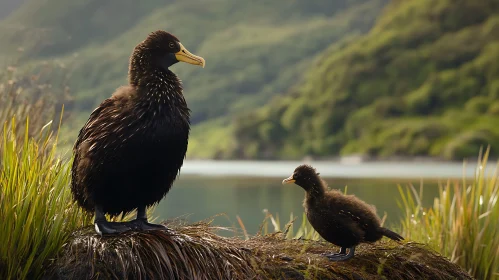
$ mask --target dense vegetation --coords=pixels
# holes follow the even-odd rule
[[[54,61],[65,68],[59,71],[69,76],[68,83],[74,97],[74,106],[66,109],[76,113],[74,119],[68,120],[72,126],[64,134],[71,133],[75,138],[77,128],[83,124],[92,109],[126,80],[128,58],[134,46],[155,29],[166,29],[177,35],[189,50],[206,58],[206,69],[179,64],[175,65],[173,70],[184,80],[186,97],[192,110],[194,125],[219,118],[229,119],[243,111],[263,105],[273,96],[283,93],[299,79],[314,57],[330,45],[347,35],[368,32],[386,0],[338,0],[330,1],[322,0],[311,3],[304,1],[244,1],[214,0],[209,2],[197,0],[175,1],[148,1],[138,5],[132,0],[116,0],[106,1],[86,0],[77,2],[53,0],[41,1],[29,0],[22,7],[0,23],[0,58],[18,56],[22,68],[36,69],[47,61]],[[204,150],[195,148],[197,142],[206,140],[206,135],[194,133],[192,147],[194,153]],[[219,139],[221,135],[213,135],[214,142]]]
[[[203,56],[208,60],[205,70],[178,64],[174,68],[184,81],[188,101],[193,112],[194,127],[189,147],[188,157],[221,158],[300,158],[306,155],[325,157],[358,153],[378,157],[403,156],[429,156],[452,159],[474,156],[481,145],[492,144],[492,156],[497,156],[499,133],[494,124],[499,120],[499,67],[495,64],[499,57],[499,0],[445,0],[426,0],[390,1],[378,18],[386,0],[354,0],[316,1],[312,4],[301,1],[275,1],[271,3],[219,0],[212,1],[209,6],[199,0],[175,1],[151,1],[138,5],[131,1],[105,1],[87,0],[76,3],[54,0],[40,1],[28,0],[21,8],[0,22],[0,62],[11,63],[12,57],[18,57],[18,67],[28,71],[45,68],[48,61],[57,66],[51,77],[54,84],[68,84],[73,98],[66,108],[72,114],[63,130],[69,145],[91,110],[118,86],[126,82],[127,59],[133,46],[154,29],[168,29],[178,36],[192,52]]]
[[[360,153],[373,156],[420,156],[429,155],[453,160],[476,155],[480,146],[491,143],[493,156],[498,154],[499,132],[497,125],[499,121],[499,38],[499,0],[476,1],[472,0],[412,0],[408,1],[392,1],[386,8],[371,31],[366,35],[345,43],[331,45],[309,70],[303,82],[282,97],[276,98],[268,105],[263,108],[245,115],[235,123],[234,132],[238,144],[229,155],[250,158],[296,158],[304,155],[329,156],[343,154]]]

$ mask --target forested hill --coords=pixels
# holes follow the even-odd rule
[[[368,32],[387,0],[332,0],[300,1],[276,0],[272,1],[196,0],[169,1],[153,0],[138,2],[134,0],[88,0],[72,1],[50,0],[27,0],[23,6],[0,22],[0,59],[19,57],[18,72],[53,64],[53,84],[69,84],[74,101],[65,108],[73,117],[66,122],[66,133],[76,137],[77,130],[84,122],[93,108],[126,81],[128,58],[134,46],[146,37],[149,32],[158,29],[168,30],[177,36],[190,51],[206,58],[205,69],[177,63],[173,69],[184,82],[186,99],[192,111],[194,128],[190,156],[204,156],[206,149],[196,144],[206,140],[207,134],[200,135],[195,131],[205,131],[197,125],[212,125],[214,133],[226,127],[219,124],[219,120],[231,120],[238,114],[265,104],[274,96],[285,93],[299,79],[316,56],[333,43],[345,37]],[[221,139],[226,134],[219,134],[210,139]]]
[[[491,144],[493,153],[499,153],[499,0],[394,0],[386,8],[371,31],[366,35],[342,44],[332,44],[307,71],[306,78],[285,95],[274,99],[265,107],[244,115],[235,121],[233,134],[238,143],[227,156],[235,156],[249,158],[299,158],[306,155],[329,156],[357,153],[380,157],[395,156],[432,156],[459,160],[467,156],[475,157],[481,145]]]

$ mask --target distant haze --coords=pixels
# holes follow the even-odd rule
[[[22,5],[26,0],[1,0],[0,3],[0,20],[4,19],[6,17],[12,12],[14,11]]]

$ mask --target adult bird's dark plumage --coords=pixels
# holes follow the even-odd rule
[[[164,226],[147,223],[146,208],[158,202],[168,193],[182,166],[186,153],[190,128],[190,111],[184,98],[181,82],[169,67],[180,61],[204,67],[205,63],[204,59],[189,53],[175,36],[167,32],[159,30],[150,34],[146,39],[135,47],[129,62],[128,85],[118,88],[111,97],[103,101],[91,114],[88,120],[81,130],[73,149],[74,155],[71,190],[75,199],[81,207],[90,212],[95,211],[95,230],[100,234],[120,233],[132,229],[162,229]],[[137,219],[128,223],[111,223],[106,220],[105,213],[113,216],[129,212],[137,209]]]
[[[397,241],[403,240],[402,236],[388,229],[381,227],[380,220],[375,211],[375,207],[366,203],[353,195],[345,195],[337,190],[328,190],[327,185],[312,166],[308,165],[299,165],[289,178],[283,180],[283,184],[294,183],[303,188],[306,192],[304,203],[303,202],[307,218],[315,230],[327,241],[341,247],[340,253],[334,254],[330,254],[326,255],[330,260],[335,261],[347,260],[354,256],[355,248],[358,244],[375,242],[379,240],[384,236]],[[348,248],[349,250],[348,254],[345,253]]]

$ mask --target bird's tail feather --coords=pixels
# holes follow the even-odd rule
[[[381,227],[380,230],[381,233],[385,236],[393,240],[398,241],[404,240],[404,238],[400,235],[397,233],[390,230],[386,228]]]

